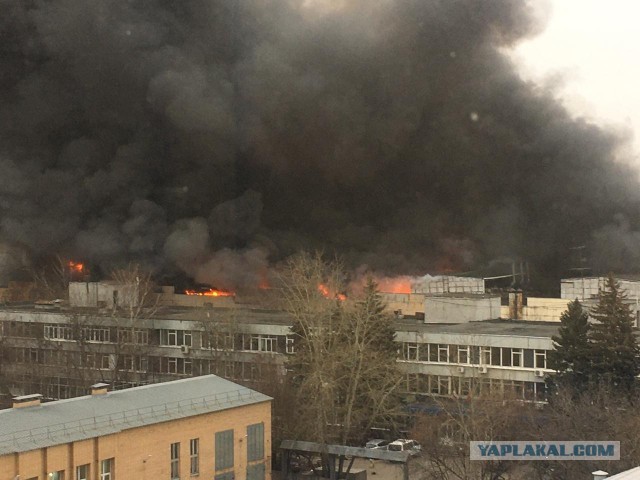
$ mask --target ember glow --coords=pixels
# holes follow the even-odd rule
[[[337,299],[341,301],[345,301],[346,299],[346,295],[339,293],[332,295],[330,290],[327,286],[323,284],[319,284],[318,287],[318,291],[326,298],[333,298]]]
[[[235,293],[227,291],[214,289],[207,290],[200,291],[192,290],[185,290],[185,295],[196,296],[200,296],[223,297],[233,297]]]
[[[80,273],[84,271],[84,264],[71,261],[69,261],[68,264],[70,271]]]

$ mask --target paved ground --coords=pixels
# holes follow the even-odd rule
[[[366,469],[367,473],[367,480],[403,480],[403,474],[402,465],[379,460],[373,461],[374,462],[364,459],[355,459],[353,468]]]

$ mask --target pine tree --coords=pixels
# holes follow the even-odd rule
[[[552,337],[554,348],[549,354],[549,366],[558,373],[550,380],[554,387],[561,388],[566,387],[577,391],[589,382],[590,366],[590,353],[589,336],[590,326],[588,320],[588,313],[584,311],[578,299],[568,304],[568,308],[560,317],[561,324],[558,335]]]
[[[391,361],[395,361],[398,347],[394,340],[395,336],[395,329],[393,323],[393,317],[386,311],[386,306],[378,290],[378,286],[371,276],[369,277],[363,291],[363,299],[358,303],[357,308],[365,319],[366,317],[370,326],[368,334],[367,344],[379,352],[389,356]]]
[[[598,295],[598,304],[592,309],[591,316],[597,321],[592,325],[590,337],[593,372],[593,380],[603,382],[618,390],[630,391],[634,386],[636,377],[640,372],[640,350],[633,329],[634,321],[630,306],[626,302],[627,298],[620,288],[620,284],[610,275],[606,281],[605,289],[601,290]]]

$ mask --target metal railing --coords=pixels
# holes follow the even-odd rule
[[[204,413],[211,412],[245,404],[247,400],[263,398],[263,394],[247,389],[219,393],[172,402],[161,403],[145,407],[78,419],[31,429],[27,429],[4,434],[0,434],[0,454],[20,451],[68,442],[80,439],[90,438],[127,429],[174,419],[187,417]],[[0,414],[0,432],[2,431],[2,418]]]

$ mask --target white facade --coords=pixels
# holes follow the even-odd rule
[[[450,295],[434,295],[425,297],[424,307],[425,317],[425,323],[450,323],[454,324],[485,320],[495,319],[500,318],[501,312],[501,301],[499,296],[473,295],[456,296]]]
[[[137,285],[131,284],[120,284],[113,282],[70,282],[69,287],[69,302],[71,307],[101,307],[110,308],[128,306],[137,306],[140,300]]]
[[[434,276],[426,275],[413,283],[412,288],[414,293],[434,294],[451,293],[481,294],[485,292],[484,281],[482,278],[475,278],[448,276]]]
[[[607,277],[586,277],[584,278],[570,278],[561,280],[561,298],[571,301],[577,299],[581,301],[593,300],[597,298],[599,291],[605,289]],[[621,279],[616,279],[619,281],[621,288],[626,294],[629,300],[640,300],[640,281]]]

